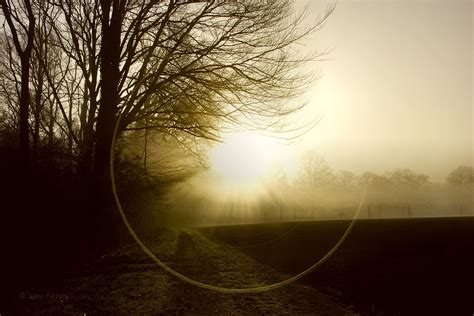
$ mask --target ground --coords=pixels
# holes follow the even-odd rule
[[[134,244],[130,244],[106,255],[79,275],[69,276],[60,281],[41,288],[32,288],[19,293],[19,301],[15,313],[56,314],[110,314],[222,314],[230,315],[235,314],[255,315],[259,314],[320,315],[352,315],[356,312],[349,304],[345,304],[335,295],[329,295],[315,288],[298,282],[282,288],[261,293],[247,294],[227,294],[215,292],[190,285],[169,275],[159,268]],[[145,241],[159,258],[178,271],[197,280],[210,284],[228,287],[247,287],[268,284],[283,280],[290,277],[264,264],[258,262],[235,248],[225,244],[211,241],[198,231],[190,229],[172,229]]]
[[[474,303],[472,299],[474,279],[474,217],[430,218],[358,220],[347,239],[329,260],[299,281],[283,288],[255,294],[223,294],[192,286],[164,272],[133,243],[108,253],[92,265],[54,281],[41,283],[41,287],[24,289],[16,295],[17,301],[13,305],[14,314],[98,314],[229,314],[354,315],[474,315]],[[161,230],[159,234],[144,240],[154,254],[178,272],[201,282],[224,287],[252,287],[281,281],[306,269],[325,255],[337,242],[349,225],[350,221],[303,221],[297,222],[173,229]]]

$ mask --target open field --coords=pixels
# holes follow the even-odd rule
[[[363,313],[404,314],[418,314],[471,315],[474,309],[474,218],[439,218],[360,220],[356,223],[352,232],[338,251],[325,263],[301,281],[317,288],[325,288],[328,293],[336,293],[341,295]],[[256,260],[288,274],[296,274],[310,266],[320,258],[335,244],[349,224],[349,221],[320,221],[318,222],[301,222],[200,228],[199,231],[212,240],[234,246],[244,253]]]
[[[73,273],[63,274],[10,294],[11,302],[1,307],[2,314],[125,314],[206,315],[213,314],[240,315],[281,314],[296,315],[472,315],[474,304],[472,297],[474,280],[474,218],[427,218],[423,219],[359,220],[347,240],[328,261],[300,281],[275,290],[250,294],[231,294],[219,293],[190,285],[171,276],[160,269],[133,243],[110,252],[93,264]],[[337,241],[348,225],[349,221],[312,221],[211,227],[166,229],[144,239],[145,244],[166,264],[182,274],[204,283],[231,288],[254,287],[282,281],[303,270],[321,258]]]

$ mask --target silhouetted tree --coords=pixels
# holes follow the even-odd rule
[[[386,173],[388,181],[395,185],[408,187],[415,188],[421,188],[425,187],[430,184],[429,176],[423,174],[419,174],[414,171],[410,169],[396,169]]]
[[[383,175],[379,175],[373,172],[366,171],[364,173],[357,177],[357,182],[362,185],[370,185],[375,188],[380,188],[389,184],[389,181],[387,177]]]
[[[301,163],[299,173],[295,182],[307,193],[309,199],[311,213],[314,218],[316,204],[316,196],[320,193],[322,189],[327,188],[335,183],[336,177],[324,158],[314,151],[306,151],[301,158]]]
[[[21,157],[25,168],[29,162],[29,122],[28,124],[30,105],[30,80],[31,54],[33,49],[35,30],[35,17],[30,0],[24,0],[21,5],[14,1],[2,0],[0,3],[2,7],[2,11],[9,28],[10,32],[6,37],[7,46],[13,44],[16,53],[19,57],[20,61],[20,68],[21,74],[19,80],[20,84],[19,99],[19,138]]]
[[[456,168],[449,173],[446,179],[446,182],[450,184],[459,185],[474,185],[474,169],[473,167],[461,165]]]
[[[35,3],[36,18],[37,22],[35,32],[34,43],[32,55],[31,76],[31,80],[32,108],[33,116],[30,120],[32,127],[32,138],[33,144],[32,149],[34,157],[38,158],[38,151],[40,146],[47,148],[50,153],[53,148],[58,146],[58,140],[62,137],[55,131],[58,129],[64,129],[62,121],[58,114],[59,110],[58,105],[54,98],[54,94],[59,92],[57,86],[52,86],[47,78],[53,77],[58,78],[65,75],[61,66],[62,60],[62,55],[60,50],[55,44],[57,41],[52,33],[52,27],[48,22],[49,17],[46,13],[47,3]],[[71,138],[71,133],[66,131],[62,136],[67,139]],[[72,152],[68,154],[72,157]]]
[[[401,210],[403,214],[409,217],[413,216],[412,208],[410,204],[414,199],[415,193],[427,188],[430,183],[429,176],[423,174],[419,174],[414,171],[410,169],[396,169],[386,173],[387,178],[393,190],[395,190],[406,202],[402,204],[402,208]]]
[[[303,155],[301,163],[301,167],[298,181],[303,184],[311,188],[331,184],[335,181],[336,177],[324,158],[320,155],[313,151],[308,151]]]
[[[341,170],[337,172],[335,176],[336,178],[336,182],[340,185],[344,187],[348,187],[354,185],[356,181],[356,176],[353,172],[342,170]]]
[[[295,44],[321,27],[335,7],[331,5],[313,25],[303,25],[304,13],[293,14],[291,1],[215,1],[197,2],[193,1],[81,0],[64,0],[56,2],[18,2],[18,11],[11,11],[10,2],[1,2],[6,15],[19,12],[28,12],[14,20],[19,24],[32,27],[24,36],[28,43],[28,54],[34,51],[37,57],[34,82],[36,94],[33,140],[38,143],[42,124],[50,131],[49,136],[65,137],[70,154],[76,152],[80,175],[90,175],[92,192],[98,201],[109,197],[109,168],[112,137],[117,120],[121,117],[118,135],[127,135],[132,131],[152,129],[182,144],[195,139],[219,140],[222,128],[232,123],[275,132],[289,127],[284,118],[302,108],[304,103],[293,101],[314,82],[316,74],[300,70],[302,65],[321,56],[317,53],[306,55],[299,54]],[[57,111],[49,111],[50,125],[44,123],[48,107],[43,107],[44,102]],[[36,13],[40,21],[36,30],[32,12]],[[291,131],[304,131],[307,125],[299,125]],[[32,39],[36,33],[36,46]]]
[[[98,4],[92,1],[63,1],[56,5],[60,14],[50,21],[55,27],[61,47],[83,73],[89,115],[80,123],[90,126],[86,129],[95,143],[94,171],[97,175],[107,171],[112,133],[118,114],[122,115],[119,132],[134,129],[155,128],[177,139],[184,139],[190,136],[217,140],[224,122],[244,124],[250,127],[266,128],[276,130],[282,127],[282,118],[304,106],[287,101],[303,92],[315,77],[293,71],[303,63],[316,57],[295,54],[293,44],[319,28],[332,11],[332,6],[315,24],[304,29],[300,27],[304,15],[292,16],[291,1],[277,1],[261,3],[212,1],[197,3],[193,1],[153,1],[146,3],[138,1],[102,1]],[[57,20],[66,22],[58,25]]]

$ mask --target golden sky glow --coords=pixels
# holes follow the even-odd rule
[[[322,115],[322,120],[303,140],[299,146],[300,150],[312,149],[322,154],[334,169],[344,169],[358,173],[370,170],[381,173],[396,168],[410,168],[429,175],[435,181],[443,181],[448,173],[460,164],[473,165],[473,82],[472,78],[473,68],[473,2],[464,0],[381,0],[373,1],[343,0],[337,2],[336,10],[328,20],[326,25],[301,47],[309,49],[330,50],[326,60],[312,65],[321,71],[322,77],[311,92],[308,112]],[[318,1],[297,0],[299,6],[309,5],[309,20],[318,16],[326,3]]]
[[[301,45],[301,49],[329,50],[326,60],[307,65],[321,71],[322,77],[308,94],[310,103],[300,117],[321,117],[320,123],[295,146],[275,145],[273,141],[255,133],[243,132],[225,135],[223,143],[211,151],[211,167],[229,181],[242,183],[255,182],[276,165],[280,165],[292,175],[296,174],[298,157],[306,150],[313,150],[322,155],[334,170],[347,170],[359,173],[370,171],[380,173],[397,168],[409,168],[430,176],[433,181],[443,181],[448,173],[459,165],[473,165],[472,58],[472,19],[473,9],[472,2],[455,0],[375,1],[343,1],[338,2],[336,9],[323,29]],[[326,3],[306,0],[297,0],[297,9],[308,3],[308,21],[315,19],[324,10]]]

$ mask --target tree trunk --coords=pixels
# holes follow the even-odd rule
[[[28,124],[30,102],[29,81],[30,69],[30,65],[29,56],[22,55],[21,60],[21,81],[20,104],[19,127],[20,150],[23,167],[29,167],[29,122]]]
[[[54,129],[56,113],[56,109],[55,111],[56,106],[54,102],[50,102],[49,111],[50,109],[50,114],[48,124],[48,146],[50,149],[53,145],[54,137]]]
[[[29,84],[30,76],[30,59],[33,46],[35,23],[35,18],[32,10],[30,1],[25,0],[24,4],[28,15],[28,23],[26,36],[27,40],[27,43],[24,49],[22,49],[17,28],[15,26],[13,19],[18,20],[18,17],[13,15],[17,12],[12,9],[11,5],[4,1],[0,2],[4,16],[10,28],[16,51],[20,58],[21,70],[21,85],[19,103],[19,137],[21,160],[23,171],[27,172],[29,165],[29,125],[28,120],[29,116],[30,98]],[[22,27],[26,29],[26,25],[21,25]]]
[[[37,76],[37,85],[35,93],[34,112],[34,116],[33,139],[33,158],[36,163],[38,158],[39,142],[39,137],[40,125],[42,106],[43,84],[43,73],[41,65],[39,65]]]
[[[110,161],[110,157],[111,143],[118,111],[119,97],[119,93],[118,88],[120,72],[119,67],[120,57],[121,14],[119,1],[105,0],[101,2],[102,14],[102,30],[101,63],[100,67],[101,77],[101,97],[98,114],[96,134],[97,140],[95,153],[94,170],[95,175],[101,177],[106,176]]]
[[[118,227],[120,219],[115,208],[111,206],[113,202],[112,196],[109,165],[110,167],[110,156],[112,139],[117,116],[119,100],[119,93],[118,88],[120,72],[119,70],[120,56],[121,10],[119,1],[101,1],[102,15],[102,35],[101,58],[100,73],[101,71],[101,96],[98,113],[96,133],[96,144],[95,148],[93,172],[94,189],[93,196],[96,207],[97,214],[93,214],[98,230],[104,236],[98,236],[102,242],[106,242],[104,246],[109,246],[117,241]]]

